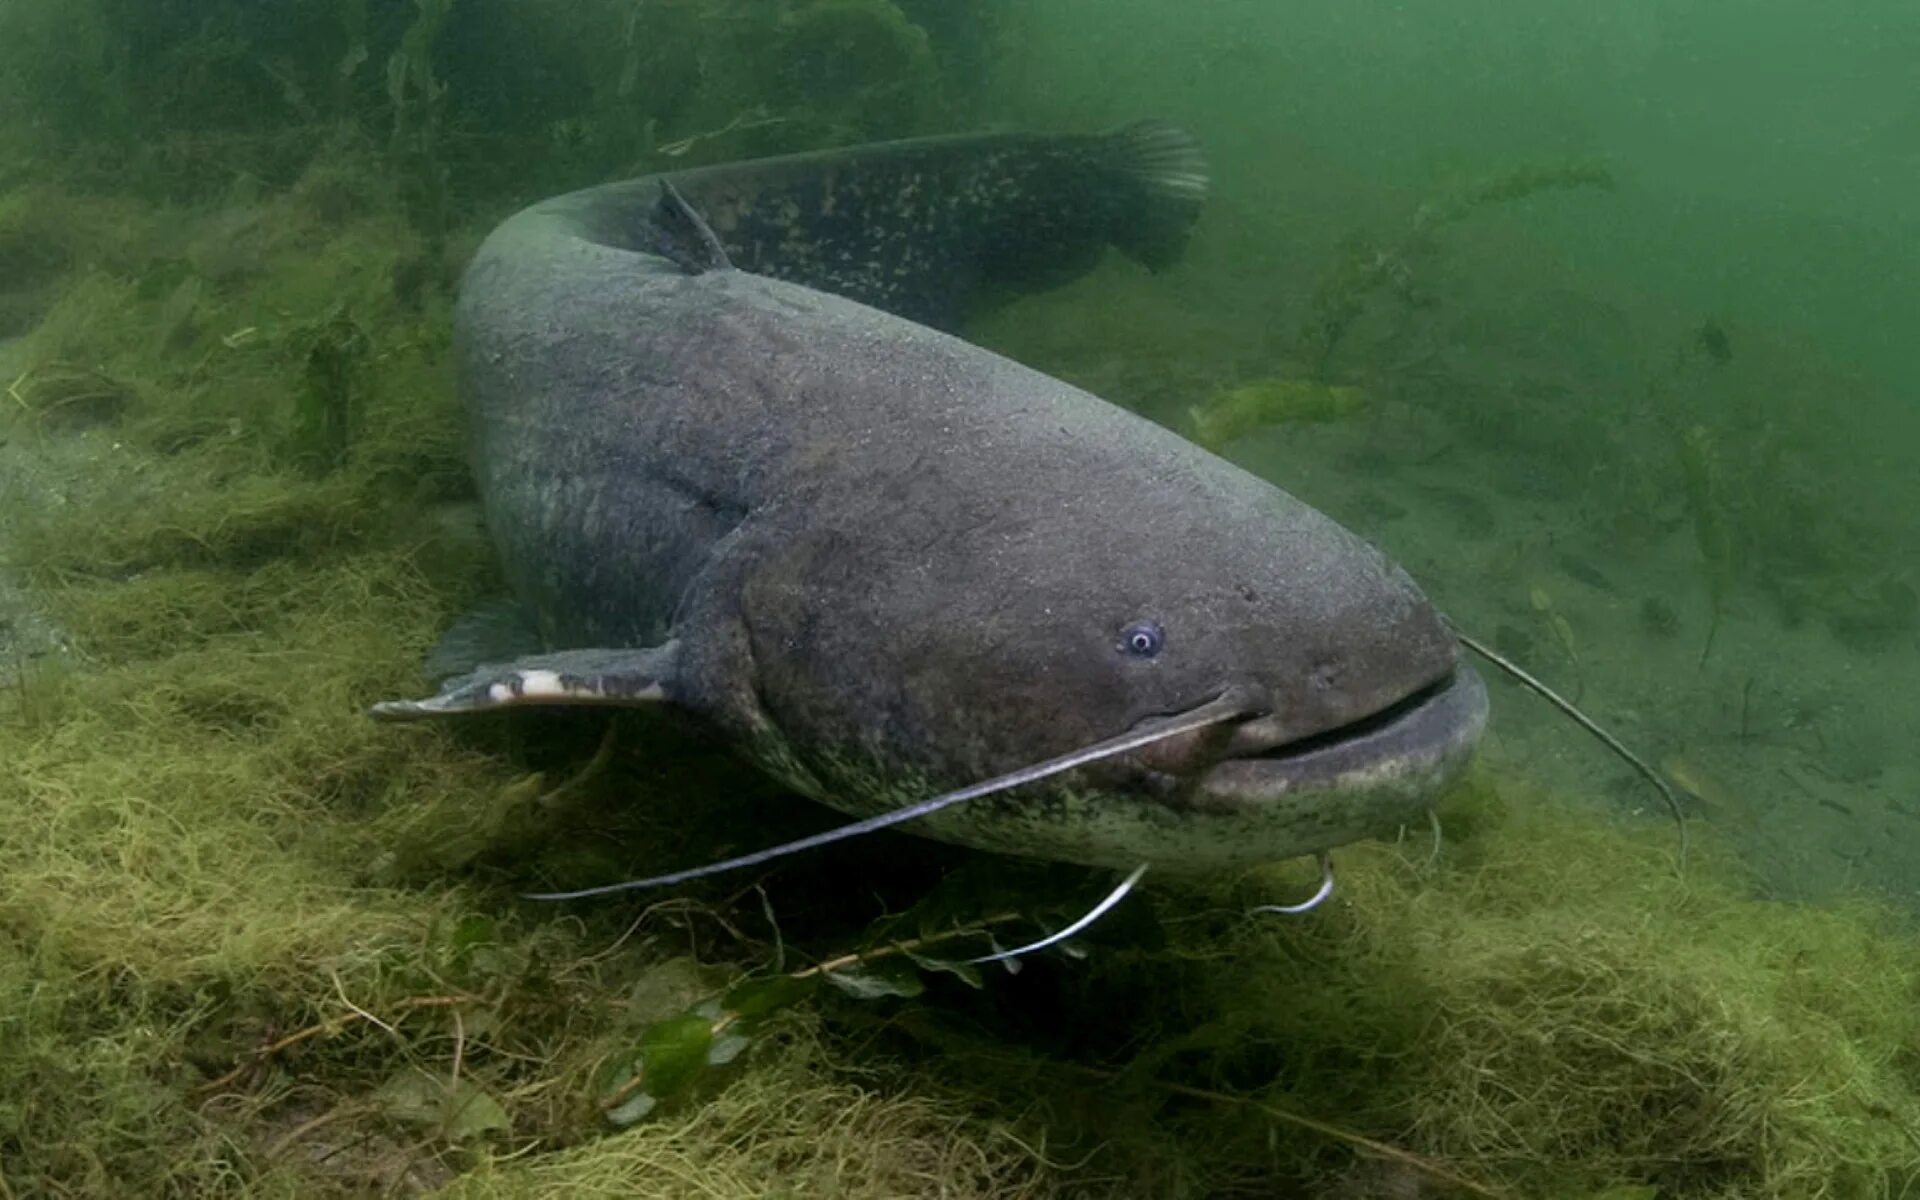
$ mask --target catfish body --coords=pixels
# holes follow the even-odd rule
[[[673,703],[712,721],[756,761],[804,793],[852,814],[883,812],[948,787],[998,775],[1232,695],[1244,699],[1244,720],[1052,781],[942,811],[911,828],[972,846],[1087,863],[1202,869],[1318,851],[1405,822],[1461,769],[1484,722],[1485,697],[1432,606],[1385,557],[1305,504],[1152,423],[938,329],[993,298],[1071,278],[1113,244],[1154,268],[1176,259],[1205,189],[1197,151],[1178,130],[1152,123],[1097,137],[996,135],[922,140],[674,173],[561,196],[508,219],[483,245],[465,278],[455,320],[462,392],[473,424],[475,475],[502,563],[543,644],[514,662],[483,665],[427,702],[382,706],[386,716],[424,715],[519,703]]]

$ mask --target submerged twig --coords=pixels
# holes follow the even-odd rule
[[[1493,663],[1525,686],[1551,703],[1601,741],[1648,780],[1661,794],[1675,820],[1678,831],[1678,870],[1684,874],[1688,856],[1688,832],[1684,811],[1672,789],[1662,776],[1615,737],[1577,707],[1527,671],[1484,644],[1450,625],[1454,635],[1462,644]]]
[[[1170,1081],[1154,1079],[1148,1082],[1170,1093],[1215,1103],[1243,1106],[1254,1109],[1270,1119],[1318,1134],[1393,1161],[1430,1178],[1490,1200],[1507,1200],[1507,1193],[1476,1181],[1418,1154],[1333,1123],[1290,1111],[1258,1099]],[[1079,1064],[1061,1062],[1052,1066],[1113,1084],[1122,1078],[1119,1072]]]
[[[911,955],[930,947],[966,937],[976,936],[997,925],[1020,919],[1019,912],[1005,911],[957,927],[838,956],[799,970],[769,978],[800,982],[825,978],[837,972],[902,955]],[[603,1112],[611,1113],[619,1109],[649,1085],[647,1071],[638,1070],[617,1088],[600,1098],[598,1104]],[[710,1020],[705,1035],[711,1039],[736,1028],[743,1018],[741,1011],[722,1011],[715,1015],[696,1009],[692,1014]]]
[[[352,1105],[342,1106],[324,1111],[287,1132],[266,1147],[264,1154],[268,1160],[277,1159],[305,1137],[321,1128],[338,1121],[364,1115],[367,1109]]]
[[[747,112],[737,115],[724,126],[696,133],[655,147],[657,153],[670,157],[679,157],[701,142],[719,137],[731,132],[751,130],[786,123],[788,118],[767,116],[763,113]]]
[[[588,762],[571,776],[538,795],[535,802],[543,808],[552,808],[571,799],[602,774],[611,762],[618,739],[618,721],[610,721],[595,752]]]
[[[1415,1153],[1331,1123],[1289,1111],[1260,1100],[1172,1082],[1163,1082],[1159,1085],[1173,1093],[1217,1103],[1237,1104],[1252,1108],[1268,1118],[1326,1136],[1399,1163],[1415,1171],[1481,1197],[1503,1200],[1506,1194],[1458,1173]]]
[[[336,972],[329,972],[336,994],[342,1003],[355,1015],[377,1026],[391,1036],[397,1036],[397,1032],[393,1027],[370,1012],[353,1003],[346,994],[343,983]]]
[[[927,947],[964,937],[978,934],[994,926],[1021,919],[1020,912],[1004,911],[955,928],[862,951],[852,952],[791,973],[789,977],[797,980],[830,973],[900,955],[914,953]]]
[[[391,1027],[377,1020],[364,1009],[353,1007],[349,1013],[301,1029],[254,1051],[226,1074],[192,1089],[197,1096],[217,1091],[241,1078],[246,1071],[295,1046],[317,1037],[330,1036],[358,1022],[371,1021],[391,1031]],[[393,1006],[399,1016],[418,1009],[449,1007],[475,1001],[475,997],[464,995],[441,995],[409,998]]]

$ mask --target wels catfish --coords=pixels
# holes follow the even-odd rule
[[[1198,148],[1181,130],[1151,121],[1099,136],[988,134],[922,139],[670,172],[552,198],[511,217],[488,237],[464,277],[455,318],[461,393],[471,416],[474,472],[501,563],[527,615],[532,644],[511,660],[462,665],[431,699],[378,704],[377,717],[403,719],[526,706],[676,706],[710,722],[755,763],[807,796],[864,820],[839,832],[631,886],[671,882],[889,824],[971,847],[1070,862],[1197,872],[1315,853],[1416,820],[1464,767],[1486,721],[1486,697],[1439,613],[1380,552],[1292,496],[1147,420],[947,333],[984,304],[1082,275],[1109,245],[1154,270],[1179,258],[1207,188]]]

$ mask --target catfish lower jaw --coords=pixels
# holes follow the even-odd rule
[[[1485,726],[1489,707],[1483,682],[1464,664],[1447,677],[1383,711],[1349,725],[1247,755],[1223,759],[1205,770],[1185,796],[1183,806],[1195,812],[1246,813],[1275,805],[1306,812],[1324,806],[1328,846],[1389,829],[1416,816],[1463,774]]]

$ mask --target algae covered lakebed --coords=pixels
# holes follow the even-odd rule
[[[1384,187],[1324,145],[1266,146],[1171,63],[1267,79],[1240,51],[1158,38],[1167,78],[1083,96],[1059,17],[881,2],[590,4],[534,33],[516,3],[295,3],[271,20],[217,3],[148,9],[103,3],[0,7],[0,384],[0,1196],[1481,1196],[1598,1198],[1893,1197],[1920,1192],[1920,946],[1902,873],[1920,855],[1899,808],[1911,794],[1912,579],[1898,564],[1898,490],[1836,425],[1887,386],[1753,316],[1724,317],[1555,249],[1555,220],[1638,204],[1635,181],[1493,199],[1442,227],[1421,206],[1553,175],[1510,153],[1455,181]],[[1385,544],[1462,621],[1588,704],[1669,772],[1694,820],[1686,871],[1652,795],[1516,691],[1497,694],[1493,741],[1431,830],[1341,852],[1335,902],[1299,921],[1246,915],[1312,887],[1306,863],[1143,892],[1064,953],[975,974],[941,967],[949,940],[1071,916],[1101,879],[885,835],[781,867],[634,900],[547,906],[521,894],[662,870],[820,828],[827,819],[670,720],[497,720],[463,731],[381,728],[363,717],[371,700],[418,691],[420,658],[454,616],[497,587],[466,474],[449,350],[452,284],[477,237],[520,202],[654,166],[1008,121],[1064,125],[1116,122],[1151,101],[1216,145],[1220,195],[1183,267],[1159,277],[1111,263],[1088,282],[983,319],[974,337],[1180,428],[1213,401],[1224,450]],[[1163,30],[1158,9],[1129,6],[1113,29]]]

